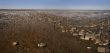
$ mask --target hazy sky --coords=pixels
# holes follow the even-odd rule
[[[0,8],[21,8],[36,9],[110,9],[110,0],[0,0]]]

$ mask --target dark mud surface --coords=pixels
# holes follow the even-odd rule
[[[73,36],[73,35],[68,32],[67,33],[63,33],[59,27],[58,27],[56,23],[59,22],[63,22],[61,23],[65,25],[63,21],[65,21],[60,18],[58,19],[56,18],[57,16],[48,15],[40,13],[35,12],[31,11],[33,12],[23,12],[25,11],[18,12],[20,11],[15,12],[11,11],[13,12],[7,12],[8,15],[4,15],[7,13],[3,14],[0,14],[0,53],[97,53],[96,49],[96,45],[94,45],[92,41],[84,41],[78,38]],[[42,42],[47,44],[46,47],[40,48],[37,46],[39,42],[40,43]],[[13,41],[14,43],[16,40],[19,44],[15,46],[12,45]],[[87,46],[93,47],[93,48],[89,50],[85,47],[89,47]],[[53,22],[51,21],[56,21],[57,19],[57,22]]]

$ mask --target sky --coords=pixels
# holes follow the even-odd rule
[[[84,9],[99,10],[110,10],[110,0],[0,0],[0,9]]]

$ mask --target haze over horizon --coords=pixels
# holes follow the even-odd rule
[[[94,10],[110,10],[110,0],[1,0],[0,3],[0,9],[79,9]]]

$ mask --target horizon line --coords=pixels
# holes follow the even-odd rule
[[[55,9],[51,8],[53,9],[47,8],[43,9],[45,8],[35,8],[37,9],[31,8],[0,8],[0,10],[110,10],[110,9],[57,9],[57,8]]]

